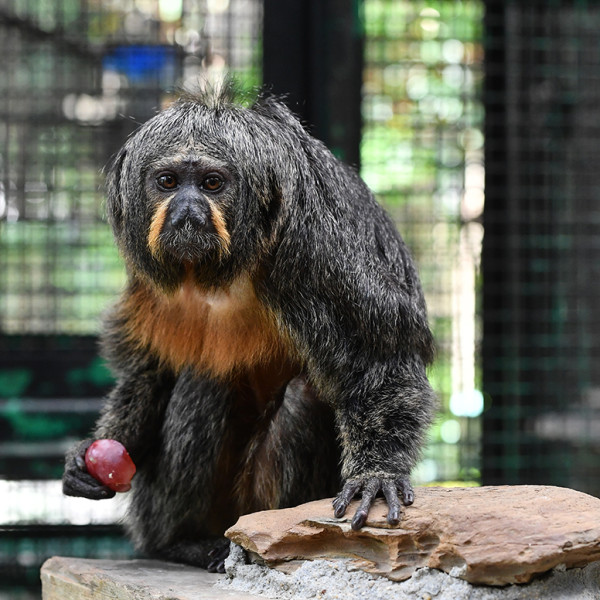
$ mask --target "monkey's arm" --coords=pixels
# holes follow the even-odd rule
[[[335,516],[342,516],[353,497],[361,493],[362,500],[352,520],[353,529],[361,529],[367,518],[369,509],[376,495],[382,493],[388,504],[388,523],[398,524],[401,504],[411,505],[415,497],[410,481],[410,474],[419,457],[426,431],[432,420],[436,400],[426,376],[426,365],[433,359],[433,340],[428,326],[424,301],[415,270],[405,248],[401,244],[398,253],[402,258],[404,279],[392,274],[386,265],[374,263],[354,273],[353,282],[347,285],[347,295],[357,309],[350,327],[356,334],[352,343],[346,343],[346,372],[330,370],[340,382],[338,399],[337,420],[343,447],[343,475],[345,485],[334,501]],[[343,313],[353,313],[348,305]]]
[[[81,441],[67,452],[63,477],[63,491],[66,495],[81,496],[92,499],[103,499],[113,497],[115,493],[89,475],[86,470],[84,458],[86,450],[95,439],[106,438],[115,439],[123,444],[138,468],[142,466],[152,448],[156,445],[161,422],[172,385],[172,376],[160,369],[157,360],[141,351],[132,347],[121,338],[120,329],[114,328],[105,336],[104,345],[106,358],[113,364],[118,375],[118,382],[106,400],[94,432],[94,438]]]
[[[334,503],[335,516],[339,517],[345,514],[348,504],[358,494],[362,494],[362,501],[352,520],[352,527],[357,530],[364,525],[370,507],[377,493],[383,493],[389,506],[388,521],[393,525],[399,521],[401,506],[413,503],[413,493],[409,476],[419,456],[427,429],[433,417],[435,397],[426,377],[425,365],[433,350],[421,348],[431,343],[428,330],[421,331],[422,314],[394,315],[393,306],[410,306],[410,299],[395,299],[392,291],[372,286],[374,292],[370,301],[340,284],[336,286],[330,278],[331,290],[343,290],[343,298],[321,294],[310,294],[302,289],[301,282],[297,278],[294,282],[294,299],[290,296],[287,300],[297,305],[286,314],[296,339],[304,340],[301,347],[308,348],[306,366],[309,379],[321,398],[328,401],[335,407],[337,424],[342,448],[342,477],[345,483]],[[378,293],[383,299],[377,306]]]
[[[362,493],[362,502],[353,519],[354,529],[362,526],[376,494],[383,493],[389,505],[388,521],[398,523],[401,502],[409,505],[414,497],[408,476],[416,462],[435,407],[434,394],[426,378],[425,367],[433,357],[433,343],[427,322],[425,305],[414,267],[402,242],[385,222],[368,237],[358,229],[367,225],[338,224],[332,217],[327,231],[319,231],[326,216],[319,215],[303,232],[287,237],[308,240],[294,255],[290,252],[275,265],[281,269],[274,276],[278,308],[306,358],[308,378],[321,396],[335,407],[343,457],[342,474],[345,484],[334,504],[335,514],[341,517],[355,495]]]
[[[173,384],[171,375],[161,371],[153,360],[143,361],[139,369],[127,374],[117,385],[107,399],[95,428],[94,435],[96,439],[103,438],[117,439],[125,446],[136,465],[141,466],[150,452],[157,442],[166,404]]]
[[[414,495],[410,480],[410,473],[418,458],[426,429],[431,420],[434,403],[433,393],[426,379],[424,366],[419,356],[405,357],[399,358],[399,364],[394,368],[373,367],[367,377],[379,378],[380,382],[375,384],[364,396],[364,386],[350,387],[355,395],[344,398],[337,411],[337,420],[342,442],[344,487],[334,501],[334,512],[336,517],[343,516],[351,500],[358,494],[362,493],[362,500],[352,519],[352,529],[360,529],[366,521],[369,509],[376,495],[382,493],[388,504],[388,523],[398,524],[400,516],[400,502],[405,505],[413,504]]]

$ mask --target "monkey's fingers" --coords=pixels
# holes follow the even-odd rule
[[[402,500],[402,503],[406,506],[412,505],[414,501],[414,491],[411,483],[408,477],[398,477],[395,481],[396,486],[399,494]]]
[[[349,504],[355,496],[361,489],[362,485],[361,481],[355,480],[348,480],[344,485],[340,492],[333,501],[334,515],[336,518],[340,518],[344,515]]]
[[[390,525],[397,525],[400,520],[400,501],[398,495],[399,490],[398,490],[396,482],[388,479],[383,479],[381,483],[381,488],[386,501],[388,505],[388,511],[387,520]]]
[[[351,528],[356,531],[362,528],[367,519],[369,510],[377,494],[381,487],[381,480],[377,477],[369,477],[363,487],[361,503],[356,511],[351,523]]]
[[[92,439],[87,439],[81,441],[68,452],[63,476],[62,480],[63,484],[63,493],[68,496],[83,497],[95,500],[107,499],[115,496],[115,492],[111,490],[98,481],[88,473],[85,463],[85,453],[94,440]]]
[[[115,492],[110,489],[99,482],[86,472],[76,469],[67,469],[63,476],[63,494],[70,496],[83,497],[95,500],[108,499],[115,496]]]

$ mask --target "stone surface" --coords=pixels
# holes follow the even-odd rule
[[[45,562],[41,570],[42,600],[210,600],[256,600],[258,596],[238,591],[215,588],[215,583],[222,577],[196,568],[154,560],[96,560],[61,557],[52,557]]]
[[[255,593],[261,596],[281,600],[454,600],[598,600],[600,596],[600,562],[592,563],[581,569],[555,569],[548,574],[525,585],[490,586],[474,585],[435,569],[423,568],[417,570],[412,577],[404,581],[396,582],[352,568],[349,559],[304,561],[298,569],[290,574],[255,564],[246,564],[241,547],[233,545],[230,557],[225,561],[228,577],[219,580],[218,585],[226,589]]]
[[[529,582],[534,576],[556,568],[581,567],[600,559],[600,500],[573,490],[544,486],[502,486],[475,488],[418,488],[414,505],[406,508],[399,526],[392,528],[385,521],[386,507],[382,500],[377,501],[364,528],[358,532],[351,531],[350,522],[356,503],[350,506],[346,518],[333,518],[330,499],[308,503],[295,508],[257,513],[242,517],[225,535],[267,566],[290,573],[305,560],[349,558],[354,568],[400,581],[408,578],[420,567],[434,568],[475,584],[500,585]]]

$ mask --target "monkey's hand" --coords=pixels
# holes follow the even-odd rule
[[[344,515],[349,504],[358,493],[362,493],[362,498],[360,504],[353,517],[351,524],[352,530],[358,530],[363,527],[367,519],[369,510],[376,496],[381,492],[385,498],[388,505],[388,511],[387,520],[390,525],[398,525],[400,518],[400,499],[405,506],[411,505],[414,500],[414,492],[408,476],[366,476],[347,480],[333,502],[334,514],[337,519]]]
[[[98,481],[88,473],[85,463],[85,454],[90,445],[95,441],[92,439],[86,439],[76,445],[67,452],[65,464],[65,468],[62,480],[63,484],[63,494],[70,496],[74,496],[97,500],[112,498],[116,493]]]

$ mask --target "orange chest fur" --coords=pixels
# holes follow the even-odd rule
[[[142,287],[128,296],[124,305],[127,317],[129,336],[135,343],[149,349],[160,358],[162,362],[177,372],[189,366],[216,377],[225,377],[234,372],[245,371],[281,358],[286,355],[284,345],[276,327],[274,318],[258,299],[249,278],[240,278],[232,283],[228,288],[209,291],[200,289],[192,283],[186,283],[172,295],[161,294],[148,287]]]

